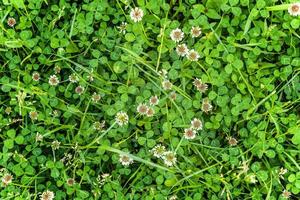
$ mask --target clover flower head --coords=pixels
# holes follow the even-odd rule
[[[183,56],[182,57],[187,55],[189,51],[189,50],[186,44],[179,44],[178,46],[177,44],[176,51],[179,56]]]
[[[170,34],[171,39],[176,42],[178,42],[182,41],[184,37],[184,33],[181,29],[177,28],[173,30],[172,30]]]
[[[170,151],[166,151],[163,155],[163,160],[165,164],[166,165],[170,167],[175,165],[177,160],[176,155],[174,152]]]
[[[203,126],[202,121],[200,119],[196,118],[194,118],[191,122],[191,128],[195,130],[202,130]]]
[[[33,81],[37,81],[36,82],[40,80],[40,74],[38,72],[34,72],[32,75],[32,76]]]
[[[290,4],[290,5],[288,9],[289,14],[293,16],[299,16],[300,14],[300,3],[294,3]]]
[[[193,49],[189,51],[187,55],[188,60],[193,61],[198,61],[199,57],[200,57],[198,53],[198,52]]]
[[[194,25],[191,29],[191,35],[194,39],[195,38],[200,36],[202,32],[200,27],[196,26],[195,28]]]
[[[128,116],[126,112],[121,111],[117,113],[115,118],[116,122],[119,126],[123,126],[127,124],[128,124],[129,117]]]
[[[13,178],[13,176],[11,174],[7,173],[6,175],[5,173],[1,180],[2,184],[4,187],[11,183]]]
[[[49,79],[49,81],[48,81],[51,86],[55,86],[59,84],[59,81],[56,75],[51,75]]]
[[[133,159],[128,156],[124,154],[121,154],[119,160],[120,163],[124,166],[128,166],[133,163]]]
[[[137,112],[142,115],[147,115],[148,109],[149,109],[147,105],[142,103],[140,103],[137,107]]]
[[[53,200],[55,196],[53,192],[48,190],[44,191],[40,196],[40,200]]]
[[[13,27],[15,26],[16,22],[15,18],[9,17],[11,18],[8,18],[7,22],[8,26]]]
[[[152,107],[153,106],[157,105],[159,102],[159,100],[157,96],[156,95],[151,97],[150,96],[149,103]]]
[[[195,130],[191,128],[188,128],[184,130],[184,138],[190,140],[195,138],[196,136],[196,131]]]
[[[132,9],[130,13],[130,17],[134,22],[138,22],[141,21],[144,15],[144,13],[142,9],[137,7],[136,7]]]
[[[153,153],[153,156],[157,158],[162,158],[166,150],[165,146],[164,146],[160,144],[157,145],[150,150],[151,153]]]

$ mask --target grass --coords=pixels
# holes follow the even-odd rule
[[[299,118],[300,86],[299,49],[300,38],[297,33],[300,23],[298,16],[291,15],[291,5],[270,1],[207,1],[203,2],[189,1],[128,1],[122,0],[104,1],[33,1],[14,0],[0,2],[0,174],[1,186],[0,199],[44,199],[46,194],[50,195],[50,200],[71,199],[143,199],[147,200],[240,199],[300,199],[299,174],[300,122]],[[194,57],[190,50],[179,56],[178,44],[185,44],[188,48],[196,50]],[[54,84],[50,77],[57,77],[58,84]],[[69,81],[71,75],[76,76],[78,80]],[[200,125],[195,124],[193,119],[200,119]],[[202,31],[200,35],[195,34],[192,30]],[[179,30],[180,35],[173,34],[175,29]],[[32,111],[36,111],[37,117],[32,116]],[[40,76],[36,81],[32,74]],[[94,94],[101,96],[97,101]],[[78,91],[79,85],[84,92]],[[152,102],[154,96],[158,102]]]

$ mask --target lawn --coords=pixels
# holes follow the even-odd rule
[[[0,8],[0,199],[7,200],[110,200],[269,200],[300,199],[300,2],[272,0],[37,0],[1,0]]]

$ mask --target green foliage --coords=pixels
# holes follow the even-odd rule
[[[208,0],[204,1],[124,0],[61,0],[2,0],[0,4],[0,174],[1,181],[0,199],[38,199],[47,190],[53,192],[56,200],[65,199],[144,199],[148,200],[181,199],[282,199],[290,195],[292,199],[300,199],[300,118],[299,114],[300,100],[299,18],[289,14],[290,5],[271,0]],[[143,16],[135,21],[130,14],[136,6],[142,10]],[[171,36],[178,27],[185,36],[176,43]],[[179,54],[179,44],[185,44],[190,51]],[[191,30],[200,28],[201,34],[191,34]],[[152,103],[154,97],[158,98],[158,102]],[[201,121],[197,128],[195,120]],[[189,138],[188,133],[196,135]],[[193,48],[195,59],[191,54]],[[12,174],[12,180],[7,179]]]

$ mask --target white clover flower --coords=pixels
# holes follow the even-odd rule
[[[29,113],[29,117],[33,120],[37,120],[38,119],[38,115],[37,111],[30,111]]]
[[[51,75],[49,79],[49,81],[48,81],[51,86],[55,86],[59,84],[59,81],[56,75]]]
[[[186,56],[188,54],[189,50],[186,44],[179,44],[181,45],[177,45],[176,50],[177,54],[180,56]]]
[[[130,15],[131,19],[135,22],[137,22],[141,21],[144,15],[144,14],[143,10],[137,7],[136,7],[132,9],[130,13]]]
[[[61,71],[61,67],[59,66],[55,66],[54,68],[55,74],[59,74]]]
[[[119,28],[119,33],[125,34],[126,33],[127,23],[126,22],[122,22],[120,26],[117,26],[118,30]]]
[[[157,158],[162,158],[165,152],[165,148],[166,150],[165,146],[164,146],[160,144],[157,145],[152,149],[149,151],[154,154],[152,155]]]
[[[36,142],[40,142],[43,141],[43,135],[38,132],[37,131],[35,138]]]
[[[200,57],[198,53],[199,52],[197,52],[193,49],[189,51],[187,55],[187,58],[192,61],[198,61],[199,57]]]
[[[177,158],[176,159],[176,154],[174,152],[170,151],[166,151],[163,155],[163,160],[166,165],[170,167],[176,164]]]
[[[195,130],[202,130],[203,126],[202,122],[200,122],[202,121],[196,118],[194,118],[191,122],[191,128]]]
[[[121,154],[119,160],[120,163],[124,166],[128,166],[133,163],[133,159],[128,156],[124,154]]]
[[[157,105],[159,102],[159,100],[157,96],[152,96],[151,98],[150,96],[149,103],[152,107],[153,106]]]
[[[191,34],[192,38],[195,38],[200,36],[202,32],[201,29],[202,28],[197,27],[199,26],[195,27],[193,26],[191,29]]]
[[[288,172],[288,170],[282,167],[281,167],[278,173],[279,177],[283,179],[285,178],[282,176]]]
[[[38,81],[40,80],[40,74],[38,72],[34,72],[32,75],[32,79],[37,82]]]
[[[171,39],[176,42],[179,42],[183,40],[184,36],[184,34],[181,29],[177,28],[173,30],[172,30],[170,34]]]
[[[300,3],[294,3],[290,4],[290,5],[288,9],[289,14],[293,16],[299,16],[300,14]]]
[[[285,189],[282,193],[283,198],[288,199],[291,197],[291,192],[289,192],[289,191]]]
[[[202,106],[201,108],[203,112],[207,113],[211,111],[213,107],[210,103],[209,99],[208,98],[204,98],[206,99],[203,99]]]
[[[197,89],[199,91],[202,93],[205,93],[207,91],[208,87],[209,86],[205,83],[203,83],[201,79],[196,78],[193,82],[193,84]]]
[[[137,112],[142,115],[146,115],[148,111],[149,108],[148,107],[146,104],[140,103],[137,108]]]
[[[46,191],[44,191],[40,196],[40,200],[53,200],[55,196],[53,192],[48,190]]]
[[[203,83],[198,86],[200,87],[197,87],[197,91],[198,90],[203,93],[205,93],[207,91],[208,87],[209,86],[205,83]]]
[[[172,88],[173,84],[168,80],[165,80],[162,82],[162,86],[164,90],[170,90]]]
[[[174,91],[172,91],[169,96],[170,96],[171,99],[175,101],[177,96],[176,92]]]
[[[1,182],[2,180],[2,185],[5,186],[6,186],[12,182],[13,176],[10,174],[6,174],[2,177]]]
[[[72,186],[74,185],[76,181],[74,181],[76,180],[72,178],[68,178],[67,181],[67,185]]]
[[[92,101],[96,103],[101,99],[101,96],[98,94],[94,92],[92,96]]]
[[[188,128],[184,130],[184,137],[189,140],[192,139],[194,139],[196,136],[196,131],[195,130],[191,128]]]
[[[152,117],[155,113],[154,109],[150,107],[149,109],[148,107],[147,114],[146,112],[147,117]]]
[[[54,140],[51,145],[51,146],[53,150],[58,150],[60,147],[61,142],[57,141],[59,140]]]
[[[225,138],[227,139],[230,146],[236,146],[238,142],[234,137],[229,137]]]
[[[11,18],[8,18],[7,22],[8,26],[13,27],[15,26],[16,22],[15,18],[9,17]]]
[[[80,95],[84,92],[84,87],[82,86],[78,86],[75,88],[75,92]]]
[[[128,116],[126,112],[121,111],[117,113],[115,118],[116,122],[119,126],[123,126],[127,124],[128,124],[129,117]]]
[[[103,129],[105,125],[105,121],[101,121],[103,122],[94,122],[93,125],[93,129],[97,130],[100,131],[98,130],[103,130]]]
[[[79,79],[76,74],[71,74],[69,77],[69,81],[73,83],[75,83],[79,81]]]
[[[194,82],[193,80],[193,84],[195,87],[199,87],[202,83],[202,80],[197,78],[195,78]]]

